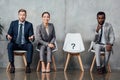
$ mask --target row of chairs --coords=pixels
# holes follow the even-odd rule
[[[26,56],[26,52],[28,51],[22,50],[15,50],[14,52],[14,56],[22,56],[23,60],[25,66],[27,66]],[[56,67],[54,55],[52,55],[52,64],[53,62],[54,71],[56,71]],[[39,72],[40,71],[41,63],[39,60],[36,71]],[[6,71],[7,72],[10,70],[11,66],[10,65],[10,61],[7,66]]]
[[[82,52],[85,50],[81,35],[80,33],[68,33],[66,36],[63,48],[64,51],[67,52],[67,57],[64,69],[64,71],[66,71],[69,61],[72,56],[77,56],[81,69],[81,71],[85,71],[84,70],[80,54]],[[15,50],[14,52],[14,56],[22,56],[23,58],[23,60],[26,67],[27,64],[25,55],[26,53],[26,51],[22,50]],[[90,72],[92,72],[95,62],[96,59],[95,54],[94,56],[91,67],[90,68]],[[52,61],[54,69],[54,71],[56,71],[56,67],[54,55],[52,55]],[[39,60],[37,67],[37,70],[39,73],[40,69],[40,62]],[[51,52],[54,52],[58,50],[57,44],[55,41],[56,48]],[[6,71],[9,71],[10,67],[10,62],[7,67]],[[108,72],[111,72],[111,69],[109,63],[108,66]],[[101,56],[105,56],[103,51],[101,51]],[[93,50],[91,50],[91,52],[96,52]],[[39,51],[41,50],[37,49],[35,50]]]

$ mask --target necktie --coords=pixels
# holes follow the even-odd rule
[[[103,26],[101,26],[101,30],[99,39],[99,43],[100,43],[102,38]]]
[[[21,44],[22,40],[22,28],[23,24],[20,24],[19,33],[18,32],[17,44]]]

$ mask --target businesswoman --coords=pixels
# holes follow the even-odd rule
[[[50,19],[50,13],[48,12],[43,12],[42,15],[42,24],[41,24],[37,26],[37,30],[36,33],[37,31],[36,38],[38,43],[38,47],[40,50],[39,54],[40,56],[41,66],[42,64],[41,71],[44,72],[50,72],[50,66],[52,54],[52,49],[56,48],[55,47],[54,43],[56,38],[55,34],[54,25],[51,23],[49,23]],[[47,59],[46,62],[47,60],[47,64],[45,64],[45,59]],[[45,53],[46,51],[46,55]]]

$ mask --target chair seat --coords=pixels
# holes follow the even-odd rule
[[[17,53],[26,53],[28,51],[22,50],[15,50],[12,52]]]
[[[100,51],[101,55],[102,54],[106,53],[104,51]],[[95,50],[91,50],[91,52],[95,53]]]

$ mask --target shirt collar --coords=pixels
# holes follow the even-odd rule
[[[24,22],[19,21],[19,25],[22,24],[24,25],[25,24],[25,20]]]

